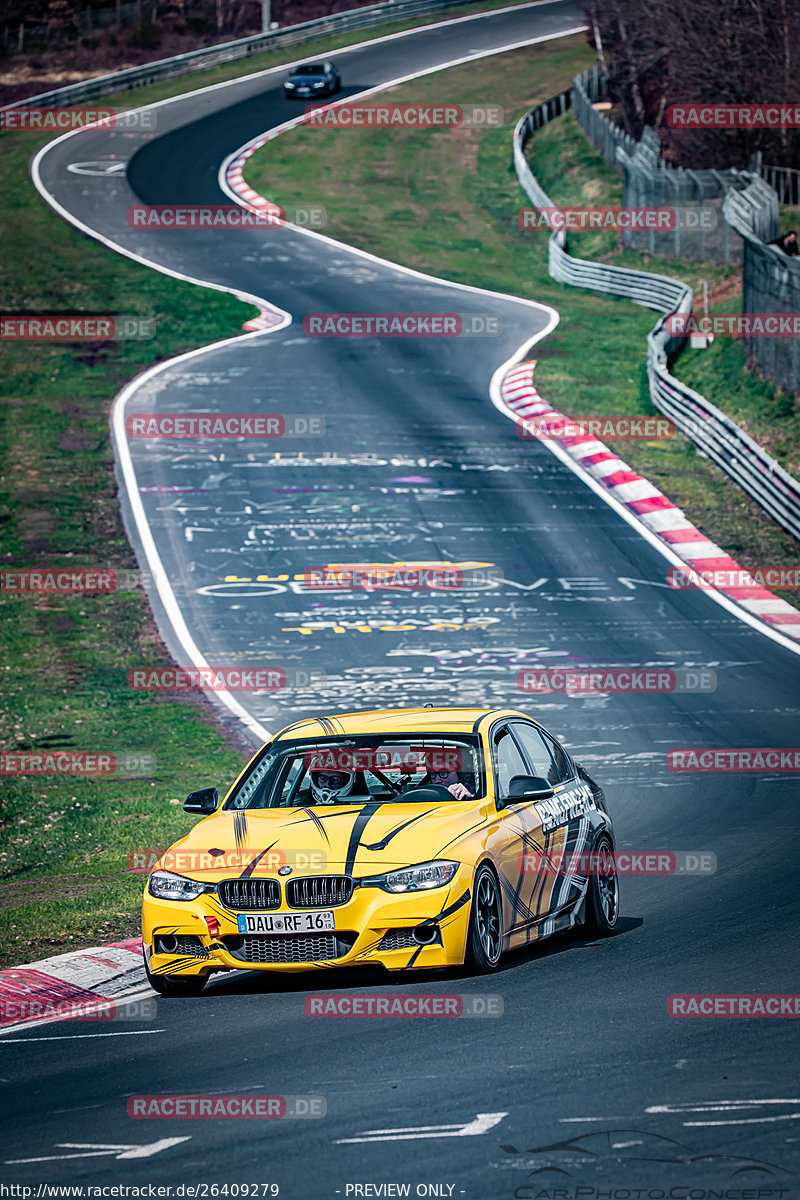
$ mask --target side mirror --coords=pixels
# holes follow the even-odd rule
[[[209,815],[217,810],[219,796],[217,787],[212,787],[193,791],[187,797],[183,805],[184,811],[196,814]]]
[[[512,777],[509,783],[506,800],[544,800],[554,795],[554,788],[546,778],[526,775],[518,775]]]

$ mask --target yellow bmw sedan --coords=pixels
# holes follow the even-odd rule
[[[588,936],[609,935],[617,925],[619,910],[613,831],[602,789],[539,723],[519,711],[429,707],[311,718],[285,728],[255,754],[220,804],[216,787],[190,793],[183,808],[204,818],[162,857],[148,879],[143,904],[143,937],[147,978],[162,996],[199,994],[211,973],[238,969],[292,972],[378,964],[391,971],[466,966],[477,973],[496,970],[504,952],[580,925]]]

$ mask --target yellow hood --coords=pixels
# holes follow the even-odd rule
[[[225,811],[204,819],[183,839],[172,846],[160,860],[159,867],[211,882],[239,876],[275,876],[282,865],[292,866],[292,874],[347,873],[360,876],[435,859],[452,840],[481,822],[482,801],[476,800],[427,805],[395,802],[324,806],[283,810]]]

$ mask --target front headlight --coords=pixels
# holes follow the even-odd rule
[[[400,893],[434,889],[450,883],[459,868],[459,863],[443,860],[437,860],[422,864],[395,870],[384,875],[362,880],[362,886],[376,886],[393,893]]]
[[[150,894],[160,899],[189,901],[208,891],[214,891],[214,886],[186,878],[165,870],[156,870],[150,877],[148,887]]]
[[[288,89],[294,89],[296,86],[293,82],[287,81],[284,86]]]
[[[325,81],[320,81],[313,84],[314,89],[315,88],[320,88],[325,86]]]

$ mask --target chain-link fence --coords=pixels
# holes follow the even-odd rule
[[[764,165],[759,165],[758,172],[763,180],[775,191],[781,204],[800,208],[800,170],[788,167]]]
[[[667,230],[646,229],[623,232],[624,243],[650,255],[695,261],[742,262],[744,314],[794,315],[800,313],[800,259],[788,257],[780,248],[767,244],[779,235],[779,202],[800,205],[800,170],[761,165],[760,158],[750,162],[751,170],[697,171],[676,168],[661,160],[661,142],[655,130],[647,126],[638,144],[595,106],[606,94],[607,77],[596,67],[574,77],[572,104],[581,127],[595,146],[625,173],[623,204],[631,208],[671,208],[676,215],[674,228]],[[748,353],[763,373],[788,390],[800,394],[800,339],[788,333],[777,336],[753,336],[746,339]]]
[[[661,161],[661,140],[654,129],[646,127],[640,141],[636,142],[594,105],[606,95],[607,77],[596,67],[575,76],[573,102],[577,118],[588,137],[607,159],[622,169],[625,177],[623,203],[626,208],[672,210],[673,216],[667,227],[624,231],[623,243],[649,255],[696,261],[737,262],[743,260],[742,238],[727,225],[722,216],[722,204],[728,191],[745,188],[752,179],[748,173],[735,170],[686,170]]]
[[[757,177],[745,191],[732,194],[725,200],[725,219],[740,233],[745,245],[743,272],[743,310],[744,314],[800,315],[800,258],[787,256],[778,246],[766,244],[766,236],[777,227],[777,211],[771,224],[764,222],[764,213],[770,204],[777,210],[776,193],[761,179]],[[754,336],[746,338],[747,351],[762,372],[786,389],[800,394],[800,338],[788,331],[779,336]]]

